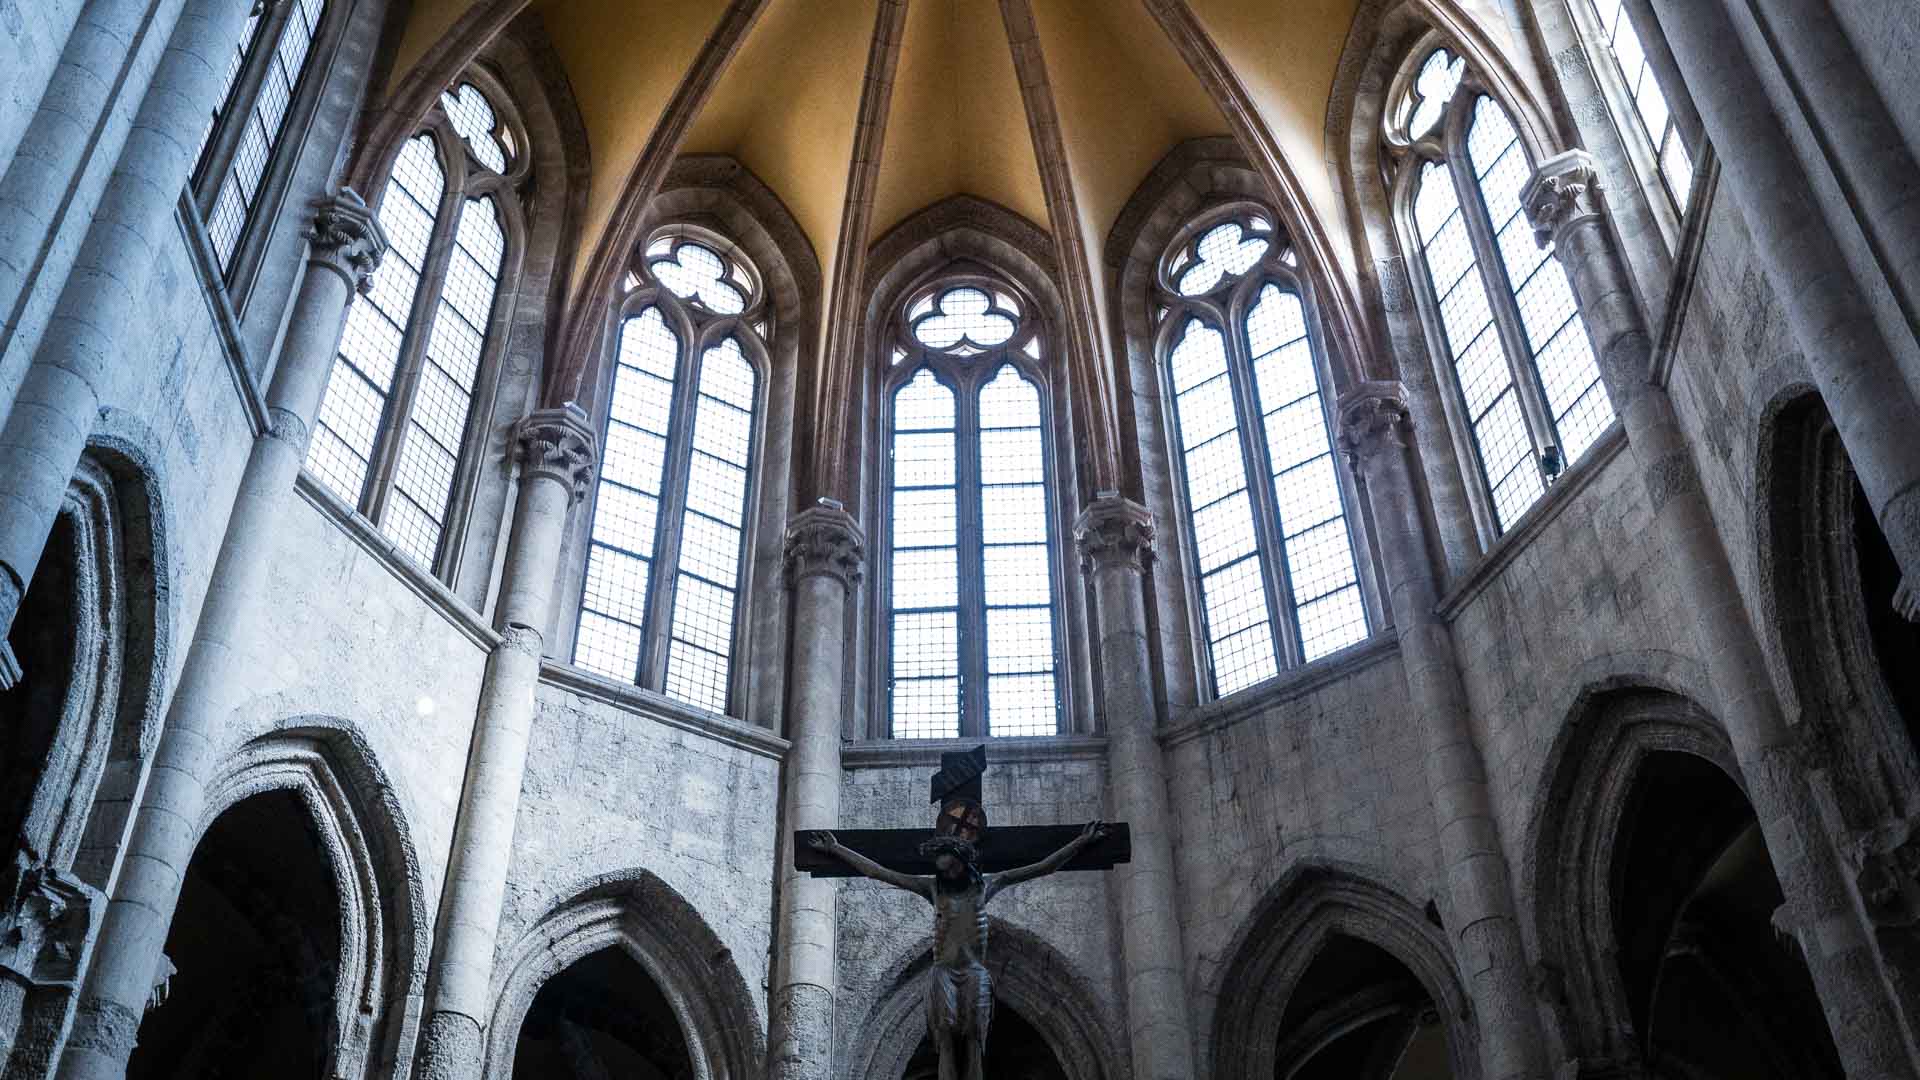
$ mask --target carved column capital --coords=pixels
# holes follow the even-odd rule
[[[387,238],[378,220],[362,198],[350,188],[343,188],[335,195],[315,200],[313,223],[304,235],[310,244],[309,264],[338,273],[353,291],[364,292],[370,288],[371,276],[380,263],[388,247]]]
[[[1340,451],[1356,472],[1363,473],[1366,465],[1382,451],[1404,452],[1411,425],[1406,393],[1403,384],[1393,381],[1370,381],[1356,385],[1340,397],[1337,407],[1339,420],[1337,441]]]
[[[857,524],[837,500],[822,498],[818,504],[794,516],[787,530],[783,551],[788,585],[793,587],[812,576],[830,576],[850,590],[859,584],[864,575],[865,539]]]
[[[1520,200],[1540,246],[1559,245],[1562,237],[1577,226],[1600,221],[1604,212],[1601,183],[1597,165],[1585,150],[1573,149],[1554,156],[1542,162],[1522,190]]]
[[[514,436],[515,453],[523,471],[523,478],[543,476],[565,485],[575,501],[584,496],[594,471],[597,441],[584,412],[578,405],[570,402],[559,408],[537,410],[519,421]]]
[[[1084,573],[1116,566],[1142,574],[1150,566],[1154,555],[1155,523],[1153,515],[1144,507],[1113,492],[1101,492],[1081,514],[1075,524],[1074,533]]]

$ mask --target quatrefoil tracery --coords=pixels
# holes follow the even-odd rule
[[[655,244],[649,252],[648,269],[652,276],[675,295],[693,302],[718,315],[734,315],[746,310],[751,299],[751,287],[740,268],[706,245],[694,241],[666,239]]]
[[[1443,47],[1434,50],[1423,63],[1397,114],[1407,117],[1405,138],[1411,141],[1423,138],[1437,125],[1461,83],[1466,69],[1466,61]]]
[[[1227,221],[1205,230],[1184,250],[1178,255],[1169,270],[1175,292],[1182,296],[1193,297],[1210,293],[1223,283],[1239,278],[1259,262],[1267,253],[1272,244],[1271,228],[1264,219],[1254,218],[1245,225],[1238,221]]]

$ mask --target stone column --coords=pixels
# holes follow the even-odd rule
[[[1407,440],[1411,428],[1404,391],[1398,383],[1372,382],[1357,385],[1341,398],[1339,443],[1370,503],[1411,703],[1417,713],[1424,743],[1430,797],[1437,819],[1441,867],[1446,876],[1452,911],[1448,930],[1477,1015],[1485,1080],[1537,1080],[1548,1075],[1532,980],[1522,947],[1509,870],[1494,817],[1483,763],[1469,723],[1469,709],[1448,626],[1436,614],[1440,590],[1427,550]]]
[[[848,608],[864,572],[865,538],[838,501],[824,499],[793,517],[785,541],[786,580],[793,595],[791,667],[787,733],[790,743],[784,770],[779,902],[774,985],[770,1000],[771,1025],[769,1075],[777,1080],[828,1080],[832,1075],[837,977],[836,936],[836,882],[795,871],[791,839],[794,831],[838,827],[842,774],[840,750],[846,686],[846,633]]]
[[[1781,302],[1806,361],[1904,577],[1902,592],[1911,604],[1920,578],[1920,439],[1913,437],[1920,410],[1888,339],[1800,165],[1794,147],[1750,61],[1738,45],[1740,39],[1722,0],[1654,0],[1653,5],[1719,158],[1722,179],[1740,207],[1758,259]]]
[[[484,1057],[483,1031],[493,1003],[490,988],[500,915],[507,885],[523,777],[535,711],[535,693],[569,508],[585,495],[593,467],[596,440],[579,406],[536,411],[521,421],[514,438],[522,473],[498,607],[503,639],[492,651],[482,687],[448,871],[436,924],[436,946],[424,1008],[426,1020],[415,1073],[427,1080],[470,1080],[481,1075]]]
[[[117,369],[154,360],[126,332],[150,315],[158,248],[172,239],[174,211],[193,164],[190,156],[220,93],[222,77],[239,38],[249,5],[231,0],[188,0],[152,81],[48,325],[0,432],[0,688],[11,686],[18,671],[6,643],[27,582],[31,580],[71,478],[94,428],[100,401]]]
[[[1142,1080],[1191,1080],[1196,1074],[1173,854],[1175,827],[1168,792],[1166,767],[1156,733],[1158,712],[1152,679],[1143,579],[1153,556],[1154,520],[1149,510],[1112,492],[1101,492],[1083,512],[1074,527],[1083,568],[1093,592],[1095,652],[1099,660],[1100,702],[1109,746],[1108,783],[1113,816],[1130,824],[1133,840],[1132,862],[1115,867],[1123,954],[1122,963],[1134,1075]]]
[[[348,190],[318,203],[309,238],[309,260],[266,400],[272,427],[256,439],[239,488],[125,854],[119,882],[111,899],[61,1072],[67,1078],[121,1078],[153,984],[187,864],[194,850],[213,759],[212,733],[251,691],[244,639],[245,622],[268,577],[277,532],[304,460],[309,430],[320,408],[347,305],[357,289],[364,288],[387,246],[381,228],[358,194]]]
[[[1797,758],[1800,742],[1786,721],[1687,442],[1668,393],[1651,383],[1651,340],[1634,299],[1631,280],[1607,226],[1597,171],[1585,151],[1573,150],[1543,161],[1520,195],[1540,243],[1550,243],[1567,271],[1608,391],[1625,430],[1661,537],[1695,618],[1692,629],[1756,812],[1799,939],[1850,1076],[1906,1075],[1910,1066],[1902,1029],[1880,979],[1875,950],[1853,907],[1852,897]]]

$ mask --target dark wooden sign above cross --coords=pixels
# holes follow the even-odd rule
[[[937,835],[958,837],[978,851],[977,869],[983,873],[996,873],[1037,863],[1075,839],[1083,831],[1080,825],[989,826],[982,795],[982,781],[987,765],[985,743],[966,751],[943,753],[941,770],[932,778],[931,802],[939,806],[933,829],[871,829],[834,831],[840,843],[885,867],[909,874],[933,874],[933,856],[921,853],[925,842]],[[1130,861],[1130,833],[1126,823],[1107,823],[1105,836],[1080,848],[1059,871],[1105,870]],[[858,872],[841,859],[808,843],[815,831],[796,832],[795,867],[816,877],[857,876]]]

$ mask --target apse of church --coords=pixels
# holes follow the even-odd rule
[[[1906,91],[1920,13],[1881,0],[0,0],[0,839],[0,1080],[208,1077],[337,1080],[1796,1080],[1920,1075],[1920,260],[1920,98]]]

